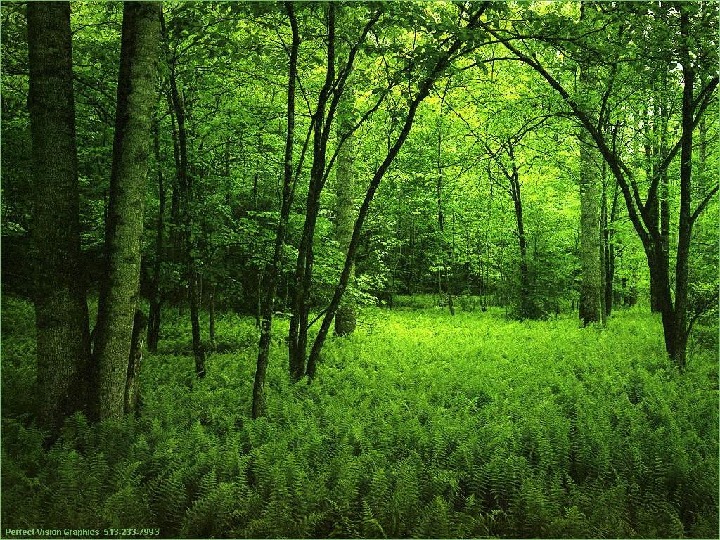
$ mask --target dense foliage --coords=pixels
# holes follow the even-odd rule
[[[605,330],[581,331],[571,317],[532,323],[509,322],[496,312],[459,311],[452,322],[441,310],[362,311],[363,323],[353,336],[329,343],[322,377],[311,385],[290,385],[283,369],[282,346],[273,347],[267,417],[251,421],[248,415],[256,335],[252,320],[227,315],[218,321],[218,341],[224,352],[210,356],[208,377],[192,379],[188,323],[174,317],[158,355],[149,358],[141,379],[145,398],[140,418],[89,426],[81,415],[69,419],[57,444],[44,451],[41,432],[23,421],[32,411],[32,316],[28,304],[7,298],[3,309],[3,523],[5,527],[160,528],[164,537],[475,537],[479,536],[560,537],[716,537],[718,513],[717,365],[710,350],[699,348],[691,368],[682,377],[665,362],[657,321],[636,309],[620,313]]]
[[[718,198],[718,2],[629,1],[191,2],[5,2],[0,10],[2,38],[2,514],[4,528],[67,528],[159,530],[163,537],[716,537],[718,532]]]

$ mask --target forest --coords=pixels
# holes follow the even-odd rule
[[[719,215],[718,1],[470,0],[215,2],[169,1],[2,2],[1,18],[2,316],[2,533],[6,538],[718,538],[719,529],[718,219]]]

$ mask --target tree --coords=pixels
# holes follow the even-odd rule
[[[581,275],[579,307],[579,317],[584,327],[593,323],[600,323],[604,321],[605,312],[604,307],[603,271],[600,223],[600,182],[599,165],[595,158],[597,153],[586,132],[583,128],[579,133],[580,153],[579,187],[581,208],[580,217],[580,253]]]
[[[382,102],[382,95],[375,105],[363,114],[359,122],[346,132],[328,161],[328,143],[340,101],[343,97],[358,54],[369,33],[384,13],[382,5],[369,12],[368,20],[360,27],[358,35],[352,42],[345,55],[338,55],[336,40],[336,3],[328,3],[326,7],[325,19],[327,36],[325,79],[320,89],[311,119],[312,141],[312,154],[304,223],[296,263],[292,314],[288,336],[291,378],[297,381],[306,374],[306,367],[310,307],[309,296],[312,289],[313,268],[315,255],[313,245],[323,189],[341,147],[352,134]],[[310,374],[312,367],[308,363],[307,373]],[[345,60],[336,65],[342,56]]]
[[[152,117],[156,98],[155,89],[160,28],[161,4],[156,2],[126,2],[124,6],[120,70],[118,82],[116,120],[106,233],[106,251],[105,274],[100,293],[93,354],[98,370],[98,410],[100,419],[119,418],[124,414],[124,398],[138,296],[145,188],[148,171],[149,152],[152,145]]]
[[[193,352],[197,378],[205,377],[205,351],[202,343],[199,319],[200,301],[200,274],[197,266],[196,253],[196,237],[194,233],[196,190],[195,176],[190,167],[188,149],[188,132],[186,124],[186,106],[178,87],[178,81],[176,69],[177,57],[168,52],[169,74],[169,86],[168,99],[173,126],[173,154],[175,159],[176,183],[173,195],[173,209],[175,232],[175,256],[184,267],[188,288]],[[164,18],[160,17],[162,33],[167,43],[168,34],[164,26]]]
[[[332,321],[340,304],[341,299],[347,288],[362,228],[370,206],[380,183],[408,137],[420,105],[429,94],[432,87],[464,47],[472,51],[480,45],[469,39],[473,31],[480,23],[480,18],[488,7],[488,3],[483,3],[473,11],[462,8],[460,15],[464,22],[463,31],[444,40],[447,47],[431,55],[425,72],[418,84],[417,89],[409,102],[401,128],[394,141],[389,147],[384,159],[372,176],[367,188],[357,217],[341,274],[333,296],[323,318],[321,326],[314,341],[308,361],[307,373],[310,380],[314,377],[318,360]]]
[[[39,417],[41,424],[53,433],[57,433],[67,415],[84,407],[84,390],[89,384],[87,377],[90,349],[86,294],[80,252],[79,193],[78,188],[70,17],[70,4],[61,2],[32,2],[27,5],[30,82],[28,103],[31,127],[34,206],[32,220],[35,272],[35,302],[37,337],[38,385],[40,396]]]
[[[298,50],[300,43],[297,19],[292,2],[286,2],[285,6],[292,31],[292,41],[289,53],[287,93],[287,123],[281,209],[276,230],[275,243],[273,256],[266,270],[266,283],[261,310],[261,331],[258,356],[253,389],[252,410],[252,417],[256,418],[264,414],[264,384],[269,358],[272,324],[272,318],[278,278],[282,261],[283,251],[293,197],[294,186],[293,165],[293,150],[295,127],[295,100],[297,72]]]
[[[701,81],[697,80],[697,58],[717,59],[717,54],[701,31],[695,35],[692,30],[713,27],[709,22],[717,17],[717,11],[711,8],[706,11],[702,5],[679,4],[660,8],[668,11],[668,21],[674,21],[677,33],[673,35],[666,32],[664,20],[660,25],[651,10],[644,12],[644,21],[650,23],[655,50],[660,43],[670,47],[671,57],[665,58],[666,62],[676,61],[681,68],[682,78],[680,125],[680,137],[662,158],[648,183],[646,198],[641,197],[637,176],[600,127],[603,113],[583,105],[548,68],[536,54],[522,51],[505,31],[483,24],[484,28],[501,42],[518,59],[534,69],[562,98],[572,113],[591,137],[621,189],[631,222],[643,246],[650,274],[660,300],[660,307],[666,351],[674,363],[682,370],[685,365],[689,325],[687,317],[689,266],[693,225],[718,191],[718,183],[711,185],[701,196],[700,202],[692,208],[693,189],[692,178],[693,133],[711,102],[718,83],[718,75],[712,72],[703,72]],[[652,210],[655,206],[662,176],[679,154],[680,158],[679,182],[680,194],[674,286],[670,279],[670,258],[663,248],[663,229]],[[627,40],[612,36],[610,43],[613,47],[595,54],[615,55],[613,65],[618,65],[618,57]],[[636,33],[638,43],[646,43],[647,27],[639,24],[630,29]],[[634,62],[641,63],[645,57],[641,54]],[[582,45],[592,50],[594,46],[587,42]],[[622,20],[622,13],[615,16]]]
[[[354,177],[355,173],[353,169],[353,140],[349,137],[342,146],[337,159],[335,194],[336,194],[336,214],[335,237],[344,255],[349,244],[352,234],[352,219],[354,208],[353,199]],[[335,317],[335,333],[340,336],[351,334],[355,330],[356,322],[356,316],[355,307],[352,299],[347,298],[339,307]],[[341,102],[339,114],[340,120],[338,128],[339,138],[352,130],[352,120],[354,93],[350,90],[347,98]]]

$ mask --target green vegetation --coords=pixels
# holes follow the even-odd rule
[[[718,1],[511,0],[106,2],[76,0],[69,2],[3,2],[0,8],[2,321],[2,527],[33,530],[24,536],[55,536],[42,527],[112,537],[121,533],[178,537],[531,537],[718,537],[718,205],[720,154]]]
[[[658,319],[640,310],[619,311],[605,329],[580,329],[573,316],[538,322],[515,322],[493,313],[459,311],[453,319],[440,309],[390,311],[376,308],[363,309],[355,334],[327,343],[322,376],[311,385],[288,383],[282,346],[273,346],[268,377],[268,415],[253,421],[249,416],[257,331],[251,320],[226,315],[217,321],[219,353],[207,357],[208,376],[195,380],[188,320],[172,319],[157,355],[148,356],[141,378],[144,400],[140,417],[89,425],[81,415],[69,418],[58,441],[45,453],[42,433],[27,421],[34,406],[32,312],[27,304],[9,298],[3,304],[3,527],[159,527],[165,537],[475,537],[480,536],[561,537],[715,537],[718,517],[717,365],[711,351],[698,344],[687,371],[682,376],[665,359]]]

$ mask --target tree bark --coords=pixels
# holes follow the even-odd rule
[[[606,318],[611,315],[613,306],[615,266],[615,249],[613,235],[613,230],[617,212],[618,191],[616,182],[613,192],[612,202],[608,213],[607,188],[607,182],[603,181],[603,186],[602,217],[603,245],[604,255],[603,259],[605,276],[604,279],[605,302],[604,302]]]
[[[105,276],[101,288],[93,355],[99,370],[98,398],[100,419],[119,418],[124,414],[124,397],[139,284],[144,201],[152,130],[152,115],[156,99],[155,88],[160,30],[159,25],[161,4],[154,2],[126,2],[124,6],[120,71],[118,83],[116,120],[110,188],[110,198],[105,240],[106,244]]]
[[[140,395],[139,375],[143,358],[143,347],[144,343],[143,334],[145,332],[148,320],[141,310],[136,310],[134,317],[126,384],[124,400],[124,408],[125,414],[139,414]]]
[[[693,221],[691,208],[692,192],[692,165],[694,118],[694,89],[695,73],[690,55],[688,42],[691,38],[689,14],[686,6],[680,6],[680,62],[682,67],[683,81],[680,165],[680,201],[675,276],[675,296],[672,349],[670,355],[681,370],[685,367],[686,359],[688,294],[690,245],[692,234]],[[663,249],[663,241],[661,237],[659,246]]]
[[[196,268],[192,255],[188,254],[188,261],[189,299],[191,323],[192,345],[195,364],[195,370],[197,378],[202,378],[206,376],[205,365],[205,350],[201,338],[201,330],[199,321],[200,301],[200,275]]]
[[[85,285],[80,250],[79,197],[75,128],[70,17],[70,4],[63,2],[30,2],[27,9],[30,78],[28,102],[31,128],[34,206],[32,220],[32,235],[34,246],[34,296],[37,336],[37,378],[39,397],[38,419],[41,425],[56,435],[67,415],[86,406],[87,395],[83,392],[93,383],[89,368],[90,343]]]
[[[320,204],[320,197],[324,182],[328,139],[330,134],[328,128],[329,124],[326,118],[326,111],[335,77],[335,3],[327,3],[327,60],[325,81],[319,94],[315,112],[312,117],[313,129],[313,156],[306,205],[306,215],[296,264],[294,290],[293,314],[291,318],[288,340],[289,344],[289,371],[293,381],[298,381],[305,375],[309,321],[309,298],[312,285],[314,258],[313,241]]]
[[[527,241],[524,226],[523,210],[521,194],[521,187],[519,179],[519,173],[516,166],[513,166],[512,172],[509,178],[510,182],[511,192],[515,212],[520,260],[519,270],[520,288],[519,316],[524,319],[528,318],[532,319],[538,317],[538,313],[531,296],[527,249]]]

